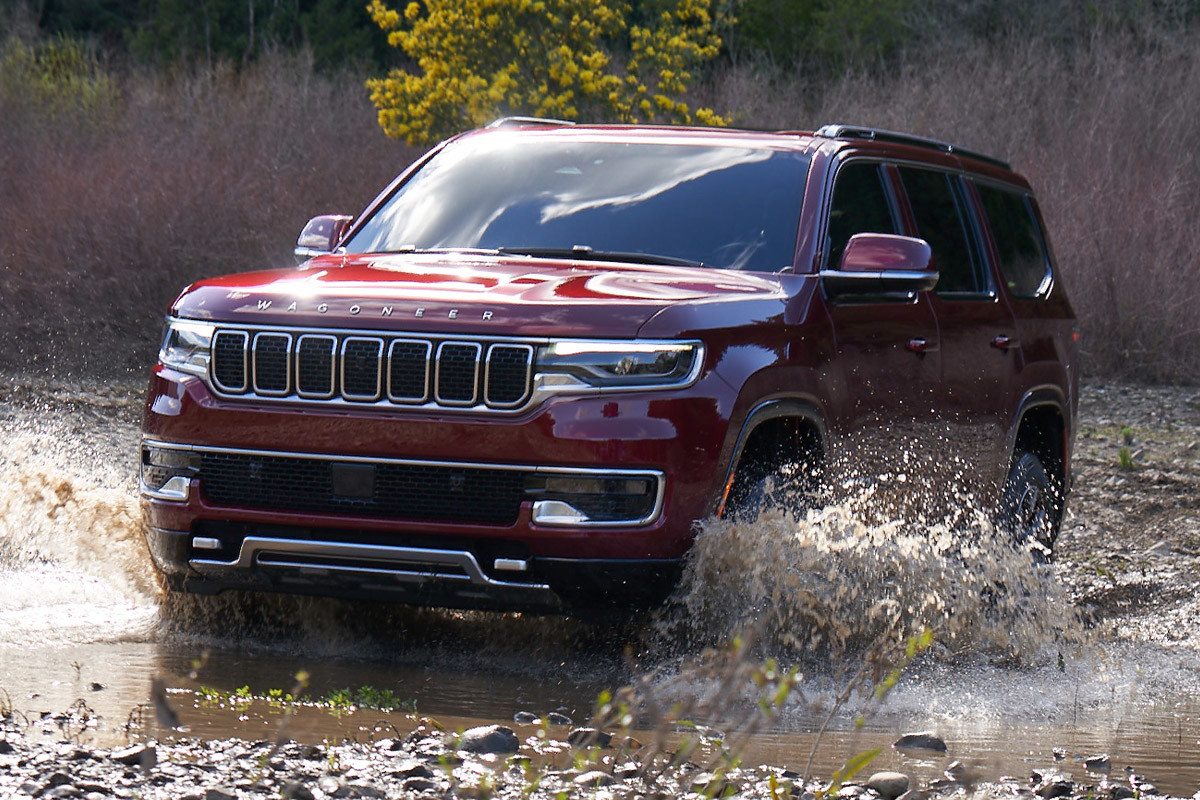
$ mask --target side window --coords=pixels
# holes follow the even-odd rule
[[[1050,278],[1049,260],[1043,246],[1038,224],[1028,199],[1022,194],[977,184],[978,190],[996,246],[1001,275],[1012,296],[1019,298],[1036,298],[1048,287]]]
[[[935,290],[938,294],[957,293],[979,293],[987,290],[987,286],[972,256],[971,236],[962,214],[953,178],[946,173],[902,166],[899,171],[917,226],[917,234],[931,246],[934,266],[941,273]]]
[[[836,176],[829,218],[827,242],[827,257],[825,263],[829,269],[837,269],[847,243],[852,235],[865,232],[896,234],[898,230],[885,187],[879,165],[867,162],[850,162],[839,169]]]

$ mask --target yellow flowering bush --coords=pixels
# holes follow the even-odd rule
[[[387,76],[366,82],[384,132],[413,144],[427,143],[512,113],[572,120],[726,125],[726,121],[705,107],[692,112],[682,100],[700,65],[716,56],[722,43],[714,28],[713,0],[638,0],[636,4],[598,0],[428,0],[408,3],[401,13],[380,0],[371,0],[366,10],[387,34],[390,45],[401,48],[419,67],[420,75],[394,68]]]

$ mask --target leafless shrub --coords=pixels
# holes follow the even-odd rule
[[[203,276],[289,264],[291,245],[306,220],[317,213],[358,211],[416,152],[390,141],[380,132],[358,75],[319,76],[304,57],[276,54],[240,73],[225,67],[166,75],[138,72],[122,75],[116,108],[50,120],[15,91],[0,92],[0,247],[0,367],[113,374],[146,366],[156,346],[161,317],[177,290]]]

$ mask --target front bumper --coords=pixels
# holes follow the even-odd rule
[[[424,605],[556,612],[591,607],[632,607],[660,602],[677,583],[682,556],[693,540],[692,522],[710,513],[731,398],[726,384],[714,378],[682,392],[624,397],[557,398],[519,415],[505,418],[370,410],[355,414],[341,409],[265,406],[216,398],[199,380],[159,367],[152,378],[146,410],[144,445],[177,454],[182,471],[169,481],[151,480],[143,489],[147,537],[156,564],[175,588],[209,593],[235,588],[386,600]],[[647,480],[655,488],[626,515],[564,500],[563,492],[596,479],[628,486]],[[320,492],[301,487],[285,496],[253,492],[277,479],[284,462],[319,463],[342,471],[343,485],[330,505],[328,477]],[[455,473],[407,493],[387,507],[367,503],[370,480],[408,480],[407,470]],[[204,477],[198,460],[211,457],[221,461],[223,485]],[[473,472],[501,478],[498,492],[479,490]],[[364,485],[355,473],[361,465],[378,470]],[[496,512],[496,495],[510,492],[507,510]],[[520,475],[516,488],[505,476]],[[719,396],[702,391],[707,383]]]
[[[244,536],[232,561],[201,553],[197,543],[210,547],[211,537],[194,537],[190,532],[148,527],[146,535],[152,558],[173,589],[210,595],[227,590],[267,591],[453,608],[562,613],[647,607],[661,603],[678,581],[682,563],[676,559],[496,559],[487,571],[472,550],[389,545],[371,545],[342,541],[282,538],[278,536]],[[519,579],[494,578],[496,563],[521,566]]]

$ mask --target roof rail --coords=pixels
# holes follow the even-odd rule
[[[549,118],[543,118],[531,116],[507,116],[498,119],[486,126],[489,129],[499,128],[510,125],[534,125],[557,126],[571,126],[577,124],[573,121]]]
[[[932,149],[945,153],[965,156],[1011,170],[1011,164],[1001,159],[935,139],[898,132],[844,124],[827,124],[816,131],[815,135],[826,138],[843,139],[861,139],[897,143]]]

